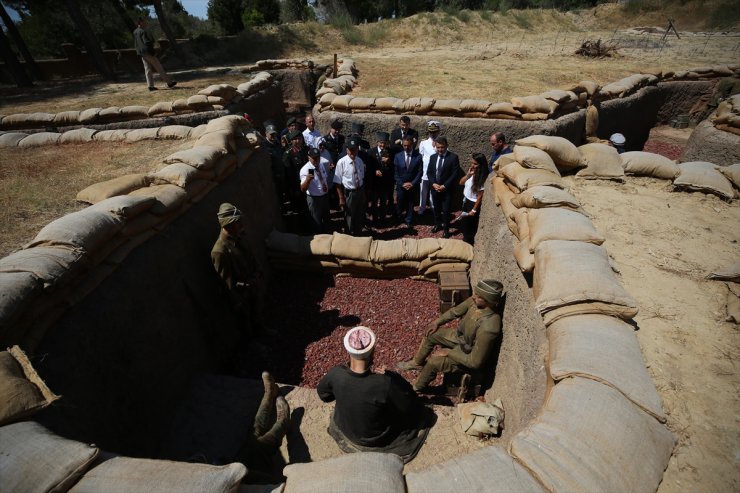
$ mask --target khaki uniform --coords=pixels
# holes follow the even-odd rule
[[[424,365],[414,386],[417,390],[426,387],[436,376],[437,372],[450,372],[458,370],[478,370],[484,365],[490,355],[495,343],[501,332],[501,317],[491,308],[477,309],[472,297],[442,314],[435,323],[440,326],[435,332],[424,338],[418,351],[413,359],[414,364]],[[449,349],[448,355],[443,357],[437,356],[427,359],[436,345]],[[441,326],[457,318],[462,318],[457,329],[445,328]]]
[[[222,230],[210,253],[215,270],[223,280],[230,294],[235,308],[242,313],[249,324],[247,328],[247,332],[258,331],[264,328],[263,312],[265,287],[262,273],[258,268],[253,252],[244,239],[230,236],[226,231]]]

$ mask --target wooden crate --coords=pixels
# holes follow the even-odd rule
[[[441,313],[455,306],[471,296],[471,289],[467,270],[444,270],[439,272],[439,286],[440,308]]]

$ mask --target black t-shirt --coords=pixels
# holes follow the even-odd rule
[[[331,369],[317,386],[318,396],[325,402],[336,400],[334,420],[339,429],[354,443],[368,447],[382,447],[393,441],[402,431],[419,427],[422,416],[423,407],[411,385],[396,373],[387,371],[383,374],[376,374],[369,371],[361,374],[353,372],[346,366],[338,366]]]

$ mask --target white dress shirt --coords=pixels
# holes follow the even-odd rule
[[[321,133],[316,129],[311,132],[307,127],[302,133],[305,143],[309,147],[314,148],[318,148],[318,139],[322,137]]]
[[[347,155],[339,160],[335,169],[334,183],[342,185],[345,189],[352,190],[362,187],[364,184],[365,165],[359,156],[355,157],[354,160]]]
[[[419,143],[419,152],[422,157],[423,166],[422,181],[428,181],[427,174],[430,158],[430,157],[436,153],[436,149],[435,146],[434,141],[431,137]]]
[[[301,169],[299,173],[299,183],[303,183],[309,174],[309,169],[314,169],[314,178],[309,184],[306,194],[313,196],[324,196],[329,190],[328,174],[327,171],[328,162],[325,158],[320,158],[319,166],[317,169],[309,160]],[[322,191],[322,179],[326,189]]]

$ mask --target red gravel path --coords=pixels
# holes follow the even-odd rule
[[[650,139],[645,144],[643,149],[644,151],[662,155],[670,159],[677,160],[683,151],[683,146],[676,144],[663,141],[656,139]]]

